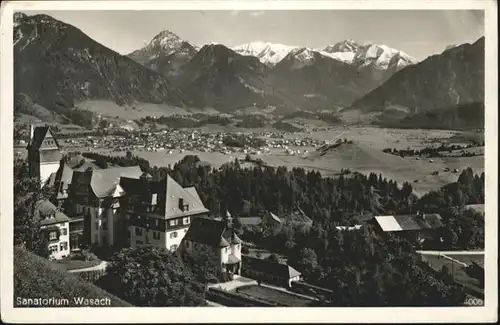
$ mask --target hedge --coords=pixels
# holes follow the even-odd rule
[[[52,299],[49,306],[45,305],[37,305],[40,307],[55,307],[59,306],[70,307],[82,307],[82,305],[75,302],[75,299],[96,299],[109,298],[110,305],[104,305],[101,307],[134,307],[129,303],[124,301],[102,289],[82,279],[77,274],[72,274],[62,269],[58,265],[21,248],[14,247],[14,307],[36,307],[37,302],[30,302],[31,306],[26,305],[26,299]],[[53,303],[57,300],[60,301],[67,298],[68,303]]]

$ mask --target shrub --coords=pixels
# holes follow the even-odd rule
[[[132,305],[105,291],[98,287],[87,282],[75,275],[67,272],[49,261],[23,249],[15,247],[14,250],[14,306],[19,307],[23,306],[23,302],[18,298],[43,298],[66,299],[70,302],[68,307],[75,307],[80,305],[75,303],[74,298],[79,297],[91,299],[102,298],[109,298],[111,301],[111,306],[122,307],[132,307]]]

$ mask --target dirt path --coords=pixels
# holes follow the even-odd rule
[[[69,270],[68,272],[72,273],[85,272],[99,270],[104,270],[107,266],[108,262],[106,261],[102,261],[101,263],[95,266],[86,268],[77,269]]]

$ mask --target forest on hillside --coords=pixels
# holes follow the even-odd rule
[[[161,179],[169,174],[184,187],[195,186],[202,200],[213,216],[219,216],[228,211],[236,218],[235,222],[243,239],[283,255],[304,274],[307,281],[333,290],[334,294],[321,298],[321,305],[338,306],[450,306],[460,304],[465,296],[463,288],[455,284],[447,272],[435,272],[414,252],[416,243],[408,238],[392,236],[382,236],[370,226],[363,227],[361,231],[337,231],[336,225],[349,226],[358,224],[371,215],[407,213],[411,210],[441,214],[449,240],[447,249],[475,249],[484,248],[484,218],[472,211],[463,211],[464,205],[484,203],[484,174],[476,175],[470,168],[462,172],[456,182],[418,198],[413,194],[412,186],[407,182],[400,185],[379,175],[364,175],[356,172],[336,178],[324,178],[318,172],[295,168],[256,166],[252,169],[241,168],[237,160],[214,169],[203,163],[195,156],[188,156],[173,166],[162,167],[152,166],[144,159],[129,154],[119,157],[104,156],[94,153],[83,153],[87,159],[100,160],[115,166],[127,166],[138,165],[155,179]],[[280,227],[265,222],[257,226],[245,227],[238,225],[238,219],[272,212],[285,220],[298,209],[312,220],[312,226],[306,227],[300,223],[285,223]]]

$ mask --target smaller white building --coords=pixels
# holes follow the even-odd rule
[[[241,251],[242,245],[242,241],[233,229],[230,215],[223,220],[210,219],[202,217],[194,219],[182,241],[180,246],[181,252],[186,252],[190,253],[203,248],[208,248],[214,250],[215,254],[218,258],[221,265],[221,270],[229,275],[241,275],[241,262],[242,256]]]
[[[40,220],[40,228],[43,234],[47,236],[48,242],[48,248],[51,253],[49,258],[56,259],[60,259],[68,256],[71,250],[70,245],[69,226],[70,218],[56,208],[57,207],[48,200],[38,201],[35,213]]]

